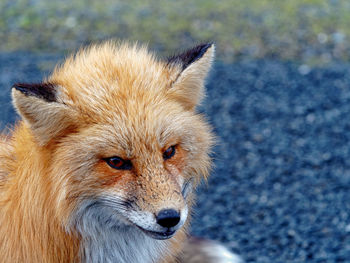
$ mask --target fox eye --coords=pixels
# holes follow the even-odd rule
[[[131,170],[132,166],[131,161],[129,160],[125,160],[119,157],[115,156],[115,157],[106,158],[104,159],[109,166],[115,169],[122,170]]]
[[[165,150],[163,154],[163,158],[166,160],[169,159],[174,156],[175,152],[175,146],[171,146],[166,150]]]

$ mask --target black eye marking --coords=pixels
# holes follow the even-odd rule
[[[165,160],[169,159],[173,157],[175,153],[175,146],[171,146],[166,150],[164,151],[163,156],[164,160]]]
[[[132,164],[130,160],[125,160],[117,156],[113,156],[115,157],[105,158],[104,157],[104,161],[111,167],[118,170],[131,170],[132,168]]]

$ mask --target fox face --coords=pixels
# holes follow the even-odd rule
[[[83,236],[93,236],[98,232],[131,229],[157,240],[170,239],[185,224],[193,201],[193,190],[201,178],[207,176],[210,165],[209,151],[213,140],[210,127],[195,110],[204,95],[203,86],[214,55],[214,46],[210,44],[201,45],[164,61],[158,60],[143,47],[109,42],[83,50],[56,69],[44,83],[36,84],[15,84],[12,95],[17,110],[24,120],[40,150],[45,153],[45,169],[51,185],[51,199],[58,219],[67,232],[76,232]]]

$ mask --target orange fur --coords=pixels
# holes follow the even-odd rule
[[[180,62],[168,64],[157,59],[142,46],[106,42],[80,51],[56,69],[46,81],[55,87],[55,101],[48,101],[37,95],[14,88],[12,94],[15,107],[23,119],[8,138],[0,137],[0,254],[3,262],[79,262],[83,260],[82,249],[87,243],[84,231],[77,229],[80,222],[79,212],[85,201],[109,197],[118,197],[132,202],[138,213],[157,214],[161,209],[172,208],[182,211],[194,205],[192,192],[185,198],[182,193],[185,181],[192,180],[194,187],[203,176],[207,177],[210,164],[209,153],[213,138],[209,127],[195,109],[203,96],[203,85],[212,61],[214,50],[212,45],[185,69]],[[187,220],[171,239],[160,241],[165,247],[157,261],[170,263],[180,251],[186,237]],[[132,170],[116,170],[107,165],[103,158],[118,156],[132,162]],[[168,147],[175,145],[176,153],[170,160],[164,160],[162,154]],[[126,213],[127,224],[136,225],[132,216]]]

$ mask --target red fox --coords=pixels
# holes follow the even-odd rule
[[[239,262],[239,258],[219,245],[187,238],[188,223],[194,201],[193,190],[201,179],[207,177],[211,162],[209,154],[213,141],[213,135],[210,127],[196,109],[204,94],[204,82],[214,57],[214,44],[199,45],[166,61],[158,60],[145,47],[123,43],[107,42],[83,49],[56,68],[50,77],[38,84],[16,83],[12,89],[13,104],[22,119],[14,128],[11,134],[0,136],[0,262],[48,263],[53,262],[111,262],[132,263],[163,262]]]

